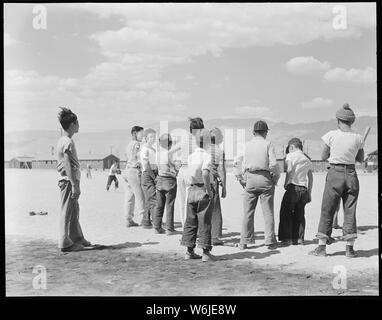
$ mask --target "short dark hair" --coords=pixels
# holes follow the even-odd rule
[[[171,147],[172,143],[172,138],[170,134],[166,133],[164,134],[162,134],[159,139],[159,145],[163,148],[169,149]]]
[[[292,145],[301,150],[303,150],[303,144],[301,140],[297,138],[292,138],[288,143],[288,153],[289,151],[289,146]]]
[[[212,128],[214,129],[210,130],[211,138],[211,143],[214,144],[218,144],[222,143],[223,139],[223,135],[221,130],[218,128]]]
[[[145,129],[142,128],[144,127],[137,126],[133,126],[131,130],[131,134],[134,135],[132,134],[137,133]]]
[[[148,129],[144,129],[144,131],[143,135],[145,138],[150,134],[156,134],[156,131],[155,130],[151,128],[146,128]]]
[[[77,120],[77,115],[73,113],[70,109],[63,107],[61,107],[61,110],[58,115],[58,119],[63,129],[66,130],[69,128],[71,123],[75,123]]]
[[[190,129],[190,133],[192,133],[193,130],[198,129],[204,129],[204,125],[203,121],[200,117],[192,118],[189,117],[190,126],[189,124]]]
[[[340,119],[337,118],[338,122],[340,122],[346,125],[350,126],[356,121],[348,121]]]
[[[210,131],[205,129],[201,129],[200,131],[196,133],[195,138],[196,145],[201,148],[203,148],[209,146],[211,142],[211,136]]]

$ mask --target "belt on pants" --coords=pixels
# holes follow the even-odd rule
[[[330,167],[333,168],[340,168],[355,169],[355,165],[353,164],[330,164]]]

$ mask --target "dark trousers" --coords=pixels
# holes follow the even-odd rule
[[[114,181],[115,185],[115,188],[118,188],[119,184],[118,186],[118,180],[116,176],[114,175],[109,175],[108,177],[106,189],[109,190],[110,187],[113,181]]]
[[[328,239],[331,235],[334,215],[341,199],[343,203],[344,220],[343,225],[343,240],[351,240],[357,238],[356,213],[356,209],[359,192],[359,180],[354,166],[334,166],[329,169],[326,178],[326,182],[324,190],[321,211],[321,215],[318,230],[316,237],[320,239]]]
[[[177,189],[177,181],[175,177],[165,177],[159,176],[157,181],[156,190],[156,198],[157,204],[154,217],[153,216],[154,227],[158,229],[162,227],[162,220],[165,208],[166,208],[166,230],[174,231],[174,206],[176,197]]]
[[[156,182],[154,178],[147,171],[143,171],[142,174],[141,179],[141,183],[144,196],[145,200],[144,211],[142,220],[141,224],[144,225],[148,226],[152,224],[151,220],[154,214],[155,214],[155,210],[157,202],[156,193]],[[155,171],[153,175],[156,175]]]
[[[285,193],[282,200],[280,211],[280,218],[278,234],[279,241],[291,241],[295,242],[299,240],[303,241],[305,232],[305,206],[308,200],[309,195],[306,187],[289,184]]]
[[[214,196],[212,200],[212,210],[211,227],[211,231],[212,241],[218,240],[222,235],[222,227],[223,223],[221,205],[219,191],[219,183],[217,179],[215,179],[213,184]]]
[[[198,247],[208,250],[212,250],[211,241],[211,229],[212,201],[207,194],[204,187],[192,185],[190,186],[187,200],[186,217],[181,243],[184,246],[195,248],[197,235],[199,236]]]

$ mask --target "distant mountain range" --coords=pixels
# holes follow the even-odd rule
[[[321,150],[321,136],[330,130],[336,129],[337,125],[335,120],[329,120],[310,123],[291,124],[282,122],[276,123],[269,122],[270,131],[268,137],[275,145],[278,158],[283,156],[283,147],[291,137],[298,137],[305,142],[305,151],[310,155],[312,159],[319,159]],[[6,133],[4,143],[4,160],[9,160],[14,157],[27,155],[42,159],[43,158],[49,159],[55,156],[55,150],[58,138],[60,137],[59,131],[54,131],[32,130]],[[125,130],[111,130],[103,132],[81,132],[74,137],[79,155],[79,158],[101,158],[111,153],[115,154],[123,160],[125,157],[124,152],[126,145],[130,139],[130,129]],[[217,127],[224,130],[227,142],[230,136],[233,144],[229,146],[235,155],[237,148],[237,137],[245,133],[245,140],[249,140],[252,136],[252,132],[253,124],[257,119],[250,118],[246,119],[235,119],[214,119],[205,121],[205,127],[210,128]],[[358,117],[353,128],[362,134],[367,126],[371,126],[372,128],[365,146],[366,154],[377,149],[378,142],[377,133],[377,117],[367,116]],[[183,129],[187,130],[188,125],[188,121],[168,122],[169,133],[175,129]],[[159,122],[147,126],[159,131]]]

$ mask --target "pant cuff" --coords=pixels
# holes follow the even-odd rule
[[[198,248],[205,249],[210,251],[212,248],[211,244],[202,244],[198,243]]]
[[[353,234],[347,234],[342,236],[341,239],[341,240],[345,241],[350,240],[357,239],[357,234],[355,233],[351,233]]]
[[[195,243],[185,241],[181,241],[180,243],[182,246],[195,248],[196,244],[195,246]]]
[[[319,232],[316,234],[316,238],[319,239],[324,239],[329,240],[330,237],[327,235],[323,233]]]

